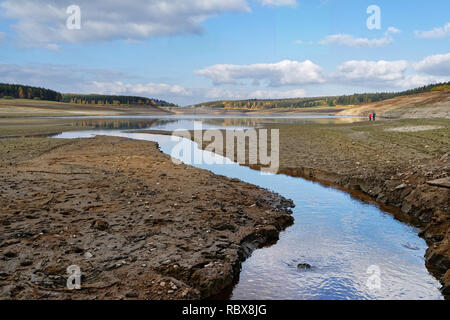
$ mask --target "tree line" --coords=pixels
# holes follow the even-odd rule
[[[13,99],[13,98],[18,99],[34,99],[38,100],[61,101],[63,96],[60,93],[53,90],[36,87],[21,85],[0,83],[0,98]]]
[[[87,95],[73,94],[64,94],[62,97],[62,102],[80,104],[103,105],[136,105],[159,106],[175,106],[174,104],[158,99],[134,96],[125,96],[103,95],[97,95],[91,94]]]
[[[416,94],[441,90],[450,90],[450,82],[434,84],[400,92],[391,92],[369,93],[337,96],[319,97],[304,98],[284,99],[257,99],[218,101],[199,104],[195,107],[225,108],[228,109],[260,109],[283,108],[304,108],[324,106],[334,107],[339,106],[359,105],[366,103],[377,102],[401,96]]]
[[[177,105],[158,99],[133,96],[96,95],[92,94],[82,95],[84,94],[62,94],[56,91],[48,89],[23,85],[0,83],[0,98],[7,99],[29,99],[53,101],[79,104],[98,105],[134,105],[157,106],[175,106]]]

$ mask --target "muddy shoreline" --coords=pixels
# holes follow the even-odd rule
[[[290,209],[292,202],[270,192],[234,179],[230,179],[188,166],[173,164],[169,157],[158,150],[156,143],[109,137],[68,140],[33,138],[21,139],[5,139],[0,142],[2,153],[0,172],[3,190],[0,199],[2,210],[0,229],[0,269],[1,299],[204,299],[218,294],[238,279],[242,262],[257,248],[277,241],[279,233],[293,222]],[[79,266],[82,272],[82,290],[66,290],[67,268],[70,264]]]

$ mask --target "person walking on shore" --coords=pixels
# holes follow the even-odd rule
[[[376,114],[377,113],[373,112],[373,116],[371,117],[373,117],[373,121],[376,121]]]
[[[370,112],[369,117],[369,121],[372,121],[372,114]]]

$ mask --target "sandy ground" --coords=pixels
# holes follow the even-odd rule
[[[444,284],[444,293],[448,296],[450,292],[450,163],[450,120],[446,119],[423,120],[419,119],[408,119],[345,124],[266,125],[267,128],[280,130],[280,173],[312,179],[323,183],[341,188],[367,200],[367,197],[395,215],[400,220],[417,224],[421,230],[420,236],[426,240],[429,246],[425,256],[428,269]],[[404,128],[425,128],[428,130],[404,130]],[[211,143],[203,141],[203,148]]]
[[[187,166],[173,164],[170,158],[159,151],[155,143],[108,137],[99,137],[92,139],[68,140],[36,138],[0,140],[0,179],[1,183],[0,206],[0,299],[199,299],[218,294],[238,278],[241,262],[256,248],[276,241],[281,230],[292,223],[290,207],[292,203],[274,194],[251,185]],[[71,265],[79,265],[82,273],[82,290],[66,290],[67,268]]]

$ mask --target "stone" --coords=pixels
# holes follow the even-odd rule
[[[404,184],[401,184],[394,188],[396,189],[393,190],[399,190],[403,189],[407,187],[407,185],[403,183]]]
[[[109,225],[106,221],[102,220],[96,220],[95,222],[94,220],[93,227],[96,229],[102,231],[104,231],[108,229]]]
[[[124,295],[128,298],[137,298],[138,296],[139,295],[135,292],[129,292]]]
[[[301,263],[297,265],[297,268],[303,270],[309,270],[313,267],[309,264],[305,263]]]
[[[32,265],[33,262],[30,260],[25,260],[21,262],[20,265],[24,267]]]
[[[430,181],[427,181],[427,185],[428,184],[432,186],[440,187],[445,188],[450,188],[450,177],[448,177],[446,178],[438,179]]]

